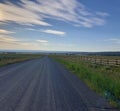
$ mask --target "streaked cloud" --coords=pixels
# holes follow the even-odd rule
[[[36,40],[37,42],[44,43],[48,43],[48,41],[46,40]]]
[[[39,31],[37,29],[31,28],[24,28],[27,30],[34,31]]]
[[[13,42],[18,41],[13,37],[12,37],[4,35],[0,35],[0,42]]]
[[[96,14],[102,17],[106,17],[110,15],[109,14],[105,12],[96,12]]]
[[[41,30],[41,32],[42,32],[50,34],[61,35],[65,35],[66,33],[66,32],[55,30],[45,29],[47,30]]]
[[[0,49],[22,49],[35,50],[39,50],[40,48],[40,50],[46,46],[48,45],[48,41],[46,40],[41,39],[37,40],[33,39],[35,40],[28,40],[30,39],[26,40],[22,39],[14,37],[13,37],[6,35],[0,35]]]
[[[66,32],[57,30],[45,29],[39,29],[29,28],[25,28],[26,30],[33,31],[42,32],[50,34],[59,35],[61,36],[66,34]]]
[[[66,49],[66,51],[70,50],[70,51],[75,49],[77,46],[76,44],[71,44],[57,43],[53,44],[48,42],[48,41],[44,39],[40,39],[36,40],[35,39],[31,41],[29,40],[23,40],[19,38],[18,40],[18,38],[4,35],[0,35],[0,49],[8,49],[6,50],[10,49],[15,50],[13,49],[17,50],[15,49],[20,50],[18,49],[22,50],[20,49],[29,50],[52,50],[54,51],[59,50],[63,51],[61,50],[65,51]]]
[[[13,22],[24,25],[33,25],[33,24],[46,26],[50,26],[50,24],[45,22],[44,21],[41,14],[40,15],[36,13],[38,12],[31,11],[30,9],[26,9],[24,6],[24,3],[19,4],[22,6],[19,6],[15,4],[8,2],[4,2],[6,3],[0,3],[0,9],[1,9],[0,13],[1,17],[0,16],[0,21],[7,23],[9,22]],[[25,1],[29,3],[31,3],[27,0]],[[32,5],[31,8],[33,7]],[[22,1],[24,0],[20,0]]]
[[[37,45],[39,44],[33,43],[35,42],[31,43],[25,42],[27,43],[23,42],[24,43],[18,42],[19,43],[13,42],[1,42],[0,40],[0,49],[4,50],[3,49],[11,50],[9,49],[13,50],[17,50],[15,49],[20,50],[24,50],[22,49],[27,50],[39,50],[40,48],[41,47]]]
[[[118,38],[112,38],[104,40],[106,42],[111,42],[116,44],[120,44],[120,39]]]
[[[50,19],[62,21],[78,26],[85,27],[92,27],[98,25],[103,25],[105,22],[103,16],[106,17],[107,13],[105,12],[100,12],[96,14],[96,12],[94,11],[90,11],[89,8],[84,5],[76,0],[36,0],[36,2],[28,0],[20,0],[19,5],[13,3],[9,1],[2,3],[0,3],[0,19],[1,23],[5,23],[7,24],[11,22],[15,22],[15,23],[24,25],[28,25],[32,26],[33,25],[52,26],[54,24],[49,23],[46,19]]]
[[[14,32],[2,29],[0,29],[0,34],[7,34],[16,33]]]

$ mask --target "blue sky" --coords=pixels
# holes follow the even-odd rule
[[[37,50],[58,51],[120,51],[120,30],[119,32],[120,26],[120,0],[83,0],[0,0],[0,49],[5,50],[5,49],[9,50]]]

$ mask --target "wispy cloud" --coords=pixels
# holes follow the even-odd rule
[[[57,50],[61,50],[65,51],[66,50],[70,50],[70,51],[75,49],[77,46],[76,44],[72,44],[58,43],[54,43],[56,44],[49,43],[49,41],[44,39],[40,39],[34,40],[36,39],[29,41],[31,40],[25,40],[18,38],[5,35],[0,35],[0,49],[13,49],[11,50],[16,49],[14,50],[18,49],[22,50],[20,49],[29,50],[55,50],[53,51]]]
[[[13,37],[6,35],[0,35],[0,49],[28,49],[33,50],[31,49],[35,50],[36,49],[37,50],[38,48],[38,50],[43,48],[48,45],[48,41],[46,40],[41,39],[37,40],[33,39],[35,40],[26,40],[14,37]]]
[[[102,17],[106,17],[110,15],[109,14],[105,12],[96,12],[96,14]]]
[[[31,28],[24,28],[27,30],[34,31],[39,31],[37,29]]]
[[[17,41],[18,40],[13,37],[8,36],[4,35],[0,35],[0,42],[11,42],[9,43]]]
[[[118,38],[112,38],[104,40],[106,42],[111,42],[116,44],[120,44],[120,39]]]
[[[103,25],[105,22],[103,16],[106,17],[107,13],[105,12],[100,12],[96,14],[96,12],[94,11],[89,11],[89,8],[84,5],[76,0],[36,0],[36,2],[28,0],[20,0],[19,5],[9,2],[0,3],[0,19],[1,23],[5,23],[14,22],[19,24],[30,25],[38,25],[49,26],[54,25],[46,21],[46,19],[51,19],[58,20],[71,23],[71,24],[79,26],[88,27],[92,27],[98,25]]]
[[[61,35],[65,35],[66,33],[62,31],[55,30],[51,30],[47,29],[46,30],[42,30],[40,31],[46,33],[50,34]]]
[[[19,24],[28,25],[32,25],[34,24],[46,26],[50,26],[50,24],[45,22],[44,21],[41,14],[39,15],[40,14],[36,14],[38,13],[30,10],[31,9],[26,9],[24,5],[24,4],[25,3],[21,3],[19,6],[9,2],[4,2],[6,3],[0,3],[0,10],[1,8],[0,15],[1,15],[0,20],[1,21],[6,23],[7,22],[14,22]],[[29,3],[31,3],[27,0],[25,1]],[[24,1],[22,0],[21,0],[21,2]],[[31,8],[33,7],[32,5]]]
[[[48,43],[48,41],[46,40],[36,40],[37,42],[42,43]]]
[[[2,29],[0,29],[0,34],[7,34],[16,33],[14,32]]]
[[[39,29],[29,28],[25,28],[26,30],[33,31],[42,32],[50,34],[58,35],[62,36],[66,34],[66,32],[57,30],[45,29]]]

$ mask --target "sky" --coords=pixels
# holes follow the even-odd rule
[[[86,52],[113,51],[120,51],[120,0],[0,0],[0,50],[34,50],[57,51],[82,51]]]

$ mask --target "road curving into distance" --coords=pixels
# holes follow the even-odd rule
[[[68,71],[65,67],[58,63],[48,57],[44,57],[42,58],[14,64],[0,68],[0,111],[117,111],[109,105],[106,101],[106,100],[99,96],[94,92],[91,90],[80,80],[73,74]]]

